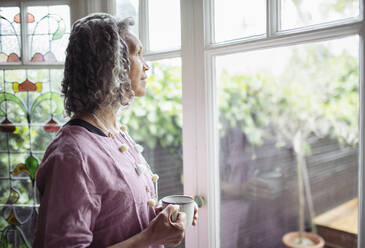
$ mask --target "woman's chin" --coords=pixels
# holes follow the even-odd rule
[[[144,89],[140,89],[136,91],[135,92],[135,96],[137,97],[141,97],[145,96],[146,90]]]

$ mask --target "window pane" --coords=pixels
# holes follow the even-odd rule
[[[288,29],[301,27],[310,25],[317,24],[339,20],[359,16],[359,0],[307,0],[303,1],[291,0],[281,0],[281,29]]]
[[[32,16],[27,23],[28,27],[28,38],[30,55],[29,59],[33,62],[41,62],[50,63],[61,62],[65,60],[65,52],[68,42],[70,31],[70,10],[68,5],[57,5],[53,6],[36,6],[28,7],[28,15]]]
[[[19,7],[1,7],[0,10],[0,63],[9,63],[20,62],[20,57],[21,55],[20,50],[21,46],[20,29],[20,24],[21,20],[20,15],[20,11]]]
[[[145,96],[140,98],[135,99],[134,103],[131,109],[122,114],[121,122],[127,125],[129,133],[137,142],[144,146],[144,150],[143,154],[148,162],[156,173],[160,174],[159,185],[159,198],[173,194],[183,194],[182,159],[182,104],[181,99],[182,95],[181,74],[181,59],[168,59],[153,62],[150,64],[151,68],[149,77],[147,81],[147,92]]]
[[[135,21],[135,25],[131,28],[131,32],[138,37],[139,37],[139,33],[138,29],[139,25],[139,12],[139,0],[118,0],[116,1],[117,7],[116,12],[116,16],[121,18],[123,19],[128,17],[132,17]]]
[[[149,9],[149,30],[150,50],[154,51],[159,50],[178,49],[181,45],[180,6],[180,0],[150,0],[148,5]]]
[[[63,70],[57,69],[38,69],[34,70],[1,70],[0,105],[0,168],[1,204],[8,204],[12,207],[5,206],[1,206],[2,216],[0,222],[0,226],[5,232],[3,241],[10,247],[31,247],[29,246],[22,246],[22,242],[26,242],[31,243],[35,213],[34,207],[37,202],[34,190],[34,175],[35,169],[41,161],[44,152],[49,143],[55,136],[56,131],[65,122],[63,112],[63,100],[59,91],[59,87],[63,74]],[[10,225],[19,228],[17,232],[11,233],[5,230],[11,230]],[[7,210],[13,209],[14,213],[13,219],[8,219],[12,213]],[[22,230],[25,236],[21,237],[19,230]]]
[[[218,42],[257,35],[266,33],[266,0],[258,0],[254,1],[242,0],[239,1],[235,0],[214,0],[215,6],[214,5],[215,12],[214,16],[215,24],[215,41]]]
[[[312,190],[307,191],[313,200],[315,216],[328,213],[328,211],[357,199],[358,157],[359,59],[359,37],[350,37],[337,40],[221,56],[216,58],[219,108],[219,119],[221,190],[221,247],[282,247],[281,239],[285,233],[298,230],[298,221],[297,160],[302,172],[307,171],[309,176],[306,181]],[[343,216],[349,219],[346,225],[354,230],[357,226],[357,209],[356,207]],[[311,219],[308,213],[308,206],[306,201],[305,229],[310,228]],[[325,240],[337,245],[336,241],[324,235]]]

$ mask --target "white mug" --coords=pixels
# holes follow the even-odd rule
[[[186,227],[191,226],[193,222],[194,212],[194,201],[192,197],[191,196],[181,195],[171,195],[165,197],[161,199],[163,208],[164,208],[168,205],[172,204],[173,205],[177,205],[179,206],[179,210],[180,212],[184,212],[186,215],[186,219],[187,223]],[[177,215],[177,213],[171,217],[171,221],[176,221]]]

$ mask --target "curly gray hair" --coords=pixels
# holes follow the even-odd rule
[[[129,31],[129,27],[135,24],[132,18],[120,20],[108,14],[102,13],[98,13],[90,15],[79,20],[74,23],[72,28],[66,53],[64,76],[62,83],[62,93],[64,97],[65,108],[67,115],[76,114],[94,113],[99,107],[119,103],[123,106],[128,106],[134,97],[134,93],[131,87],[131,82],[128,75],[130,68],[128,47],[125,41],[126,35]]]

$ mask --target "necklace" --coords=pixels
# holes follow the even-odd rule
[[[110,137],[114,137],[117,132],[113,127],[113,130],[111,130],[107,128],[106,127],[102,121],[93,113],[92,114],[92,115],[96,121],[97,121],[99,125],[103,130],[107,132],[107,136]]]
[[[127,152],[126,156],[131,163],[135,165],[135,169],[138,175],[140,176],[146,172],[147,171],[148,171],[154,184],[155,194],[156,199],[152,199],[147,203],[151,206],[155,206],[157,199],[158,201],[158,181],[159,177],[158,175],[153,173],[151,168],[149,164],[147,162],[142,154],[143,150],[143,147],[135,142],[128,134],[126,130],[125,131],[121,130],[122,133],[127,142],[130,143],[137,154],[139,159],[143,163],[138,163],[137,160],[133,154],[128,152],[127,144],[123,144],[120,148],[120,151],[125,152]],[[107,132],[107,136],[110,137],[114,137],[120,131],[113,129],[113,131],[107,128],[106,127],[102,121],[101,121],[93,112],[92,115],[102,129]],[[121,141],[122,143],[125,141]]]

